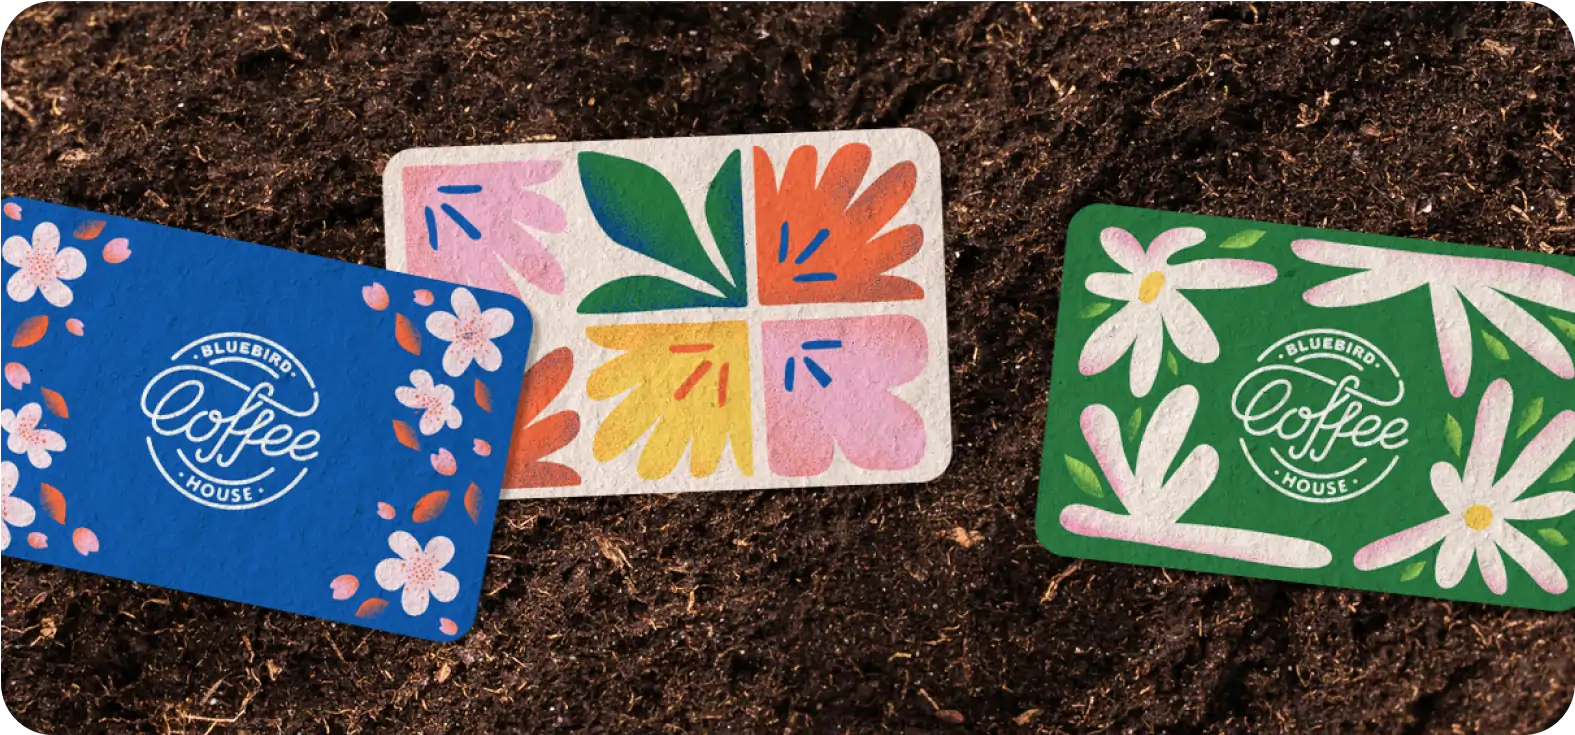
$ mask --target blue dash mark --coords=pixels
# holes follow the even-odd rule
[[[445,203],[440,206],[443,212],[449,216],[472,240],[477,240],[481,239],[481,232],[466,218],[459,212],[450,205]]]
[[[821,229],[809,244],[795,260],[795,264],[802,265],[813,255],[829,236],[829,229]]]
[[[452,185],[438,186],[437,192],[445,194],[470,194],[481,193],[483,189],[482,185]]]
[[[832,381],[831,376],[817,363],[807,356],[804,360],[805,366],[819,384],[823,387],[829,387]]]

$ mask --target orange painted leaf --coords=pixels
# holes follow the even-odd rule
[[[533,422],[561,392],[573,373],[573,352],[565,347],[560,347],[543,356],[527,370],[522,380],[520,405],[516,421],[516,433],[522,425]]]
[[[107,222],[100,220],[89,220],[81,223],[75,228],[73,235],[76,239],[83,240],[92,240],[101,234]]]
[[[63,494],[56,488],[46,483],[41,483],[40,500],[48,515],[58,523],[65,524],[67,515],[67,505]]]
[[[474,393],[476,403],[484,412],[492,413],[492,400],[490,391],[482,381],[478,378],[475,382]]]
[[[421,351],[421,336],[407,317],[402,314],[396,314],[396,339],[402,348],[414,355],[420,356]]]
[[[41,388],[40,390],[45,408],[51,413],[61,418],[69,418],[69,412],[65,399],[57,392],[47,388]]]
[[[78,528],[73,533],[72,538],[74,546],[79,553],[85,556],[91,553],[99,551],[99,541],[95,533],[89,529],[85,528]]]
[[[467,512],[475,523],[479,524],[479,520],[481,497],[479,488],[476,484],[471,483],[466,491],[464,498],[464,505]]]
[[[358,578],[350,574],[346,574],[338,576],[330,583],[333,599],[338,600],[345,600],[354,596],[359,587],[359,582]]]
[[[358,608],[356,613],[356,617],[363,618],[374,618],[381,614],[388,606],[388,602],[379,598],[371,598],[364,601]]]
[[[427,494],[418,501],[411,513],[412,520],[417,523],[423,523],[431,521],[439,517],[445,508],[449,498],[449,491],[439,490]]]
[[[504,487],[514,488],[578,486],[582,481],[577,472],[561,464],[540,461],[545,457],[563,448],[577,436],[580,428],[579,415],[573,411],[562,411],[537,421],[540,416],[562,391],[573,373],[573,352],[567,348],[558,348],[540,358],[526,373],[522,380],[520,405],[516,416],[506,464]]]
[[[48,315],[38,315],[27,319],[21,324],[12,339],[11,346],[15,348],[23,348],[33,345],[43,338],[47,331],[49,323]]]
[[[420,450],[420,445],[416,433],[410,425],[400,420],[393,420],[393,428],[399,443],[413,450]]]

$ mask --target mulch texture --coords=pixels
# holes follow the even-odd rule
[[[1103,202],[1574,254],[1575,52],[1568,27],[1536,4],[1300,5],[1214,3],[1166,5],[195,5],[37,6],[26,11],[4,35],[3,192],[368,264],[382,265],[381,169],[405,147],[912,126],[930,133],[943,151],[956,454],[949,473],[929,485],[517,502],[504,505],[476,630],[445,646],[8,559],[4,562],[3,693],[19,720],[43,732],[626,732],[903,731],[1535,733],[1560,719],[1575,691],[1575,616],[1061,559],[1037,545],[1032,523],[1066,222],[1084,204]]]

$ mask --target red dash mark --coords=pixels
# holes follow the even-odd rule
[[[730,363],[723,363],[719,370],[718,401],[718,408],[725,407],[727,396],[727,388]]]
[[[701,343],[699,344],[685,344],[671,345],[669,349],[671,353],[681,354],[686,353],[700,353],[709,351],[713,349],[715,345]]]
[[[712,365],[711,361],[704,361],[695,368],[695,369],[683,382],[675,393],[675,400],[684,400],[703,376],[708,372]]]

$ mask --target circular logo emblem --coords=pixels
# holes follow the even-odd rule
[[[1340,502],[1362,495],[1383,481],[1400,461],[1396,451],[1407,444],[1408,420],[1394,416],[1405,394],[1405,384],[1393,362],[1371,342],[1346,331],[1316,328],[1287,336],[1264,350],[1257,359],[1258,367],[1241,379],[1232,396],[1232,409],[1246,434],[1238,440],[1241,451],[1261,479],[1281,493],[1298,500],[1319,503]]]
[[[310,471],[321,436],[311,425],[320,400],[312,376],[293,354],[273,341],[250,333],[229,332],[211,335],[188,344],[170,357],[173,364],[150,379],[141,394],[141,410],[150,422],[146,443],[154,464],[169,484],[190,500],[209,507],[226,510],[245,510],[273,502],[297,486]]]

